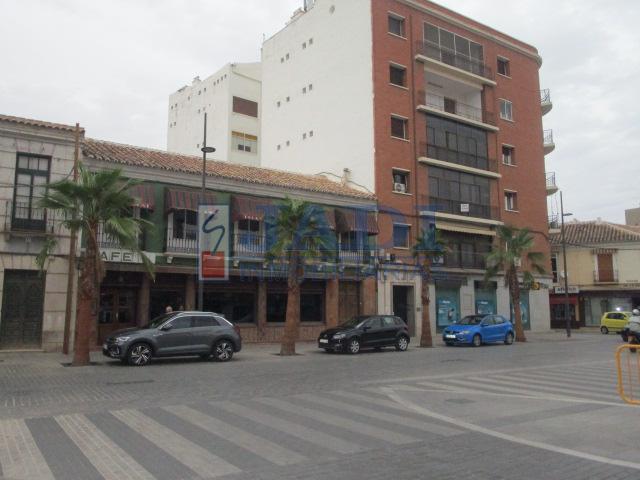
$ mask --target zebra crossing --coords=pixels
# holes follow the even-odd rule
[[[121,409],[102,413],[74,414],[22,420],[0,420],[0,476],[3,480],[42,479],[50,480],[71,479],[143,480],[158,479],[212,479],[234,474],[295,465],[388,447],[403,446],[461,434],[465,432],[437,422],[426,421],[417,414],[406,411],[380,394],[374,395],[355,388],[353,392],[328,392],[321,394],[304,394],[281,398],[266,397],[240,401],[220,401],[139,409]]]

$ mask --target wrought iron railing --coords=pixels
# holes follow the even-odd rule
[[[544,90],[540,90],[541,104],[547,104],[551,103],[551,100],[550,89],[542,89]]]
[[[173,231],[169,228],[167,231],[166,252],[169,253],[195,255],[197,255],[198,248],[197,239],[197,226],[188,224],[181,229],[183,231]]]
[[[601,269],[594,271],[594,283],[618,283],[619,279],[617,270],[609,269]]]
[[[24,202],[15,202],[8,200],[5,202],[3,214],[4,216],[4,231],[11,232],[27,232],[52,234],[61,229],[62,227],[63,216],[52,211]]]
[[[497,125],[496,117],[494,113],[482,109],[450,98],[423,91],[419,91],[418,96],[420,100],[424,99],[424,105],[430,108],[443,112],[457,115],[474,121],[492,125]]]
[[[416,50],[418,54],[474,74],[493,80],[494,76],[492,69],[487,66],[483,61],[477,60],[440,45],[427,41],[418,41],[416,45]]]
[[[497,160],[456,151],[447,148],[429,144],[426,142],[421,142],[419,148],[420,148],[419,155],[429,158],[457,164],[492,172],[498,172],[498,164]]]
[[[546,174],[546,185],[548,189],[553,189],[557,188],[556,179],[556,174],[553,172],[551,172]]]
[[[552,215],[549,215],[548,219],[548,223],[549,229],[554,230],[560,229],[561,224],[560,223],[560,216],[556,214]]]
[[[545,130],[543,133],[543,144],[546,145],[553,145],[554,143],[553,130]]]
[[[249,232],[236,232],[233,237],[233,249],[235,257],[258,258],[264,258],[266,251],[265,235]]]

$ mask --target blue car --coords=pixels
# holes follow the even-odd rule
[[[452,346],[458,344],[469,344],[475,347],[479,347],[484,343],[504,342],[507,346],[513,344],[515,336],[512,323],[500,315],[470,315],[451,325],[447,326],[443,332],[443,340],[447,346]]]

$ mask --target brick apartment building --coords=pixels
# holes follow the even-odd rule
[[[410,249],[421,229],[434,221],[451,248],[437,268],[432,292],[432,322],[439,329],[461,315],[488,310],[509,316],[509,297],[501,279],[487,289],[483,284],[484,259],[495,236],[495,227],[503,223],[531,229],[536,235],[535,249],[549,255],[546,195],[556,189],[547,187],[544,157],[554,149],[552,134],[543,132],[542,116],[552,108],[548,91],[540,93],[539,72],[542,60],[534,47],[426,0],[316,0],[295,13],[285,28],[264,42],[262,52],[262,165],[309,173],[327,172],[375,193],[379,201],[379,245],[378,312],[400,314],[418,329],[420,277],[413,266]],[[548,292],[532,290],[523,296],[526,326],[537,330],[549,328]],[[550,284],[548,277],[540,278],[543,287]]]

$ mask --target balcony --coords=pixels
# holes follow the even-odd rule
[[[499,208],[493,206],[440,198],[423,195],[422,198],[423,204],[431,207],[437,213],[443,213],[458,216],[481,219],[494,221],[498,221],[500,217],[500,213]]]
[[[493,72],[485,63],[481,61],[456,52],[440,45],[425,41],[418,41],[416,44],[416,60],[434,67],[441,72],[445,73],[454,74],[462,79],[476,81],[477,83],[495,86],[494,76]]]
[[[426,113],[432,113],[447,118],[465,123],[491,131],[498,131],[497,122],[495,114],[478,107],[461,102],[455,99],[423,91],[419,91],[417,96],[421,99],[425,99],[425,103],[418,106],[417,109]]]
[[[54,212],[38,207],[34,207],[28,203],[14,202],[9,200],[5,202],[4,215],[4,231],[19,235],[32,236],[53,234],[56,228],[60,229],[62,226],[62,218]]]
[[[198,250],[197,237],[197,225],[186,224],[186,228],[181,227],[177,232],[170,228],[167,232],[166,249],[167,253],[179,255],[197,255]]]
[[[553,230],[559,230],[561,226],[560,217],[559,215],[555,214],[554,215],[550,215],[548,218],[548,226],[550,231]]]
[[[121,249],[122,247],[119,241],[102,231],[102,228],[100,227],[97,234],[98,249]],[[142,251],[144,248],[144,235],[140,234],[138,237],[138,246]]]
[[[486,270],[486,256],[489,254],[472,254],[468,253],[462,254],[459,252],[454,251],[445,253],[439,263],[434,261],[434,267],[457,269],[461,269]]]
[[[239,232],[233,235],[234,255],[237,258],[253,259],[260,260],[265,257],[266,249],[266,244],[265,235],[251,232]]]
[[[549,89],[545,89],[540,91],[541,100],[541,104],[542,114],[543,116],[550,112],[553,108],[553,104],[551,100],[550,90]]]
[[[553,134],[553,130],[545,130],[543,133],[543,138],[544,154],[547,155],[551,153],[555,150],[555,146]]]
[[[547,195],[549,196],[553,195],[558,192],[559,188],[556,183],[556,177],[555,173],[547,173],[546,176],[546,187]]]
[[[594,271],[594,283],[599,284],[615,284],[619,283],[618,271],[610,269],[604,269],[602,270],[598,270]]]
[[[373,252],[369,249],[361,249],[355,250],[345,249],[339,248],[339,263],[346,265],[371,265],[374,258]]]
[[[453,151],[445,147],[440,147],[426,143],[428,142],[421,142],[419,148],[420,157],[424,158],[425,163],[448,168],[451,166],[445,165],[440,165],[440,162],[447,162],[447,163],[461,166],[460,170],[467,171],[470,173],[482,175],[494,178],[499,178],[497,160]]]

